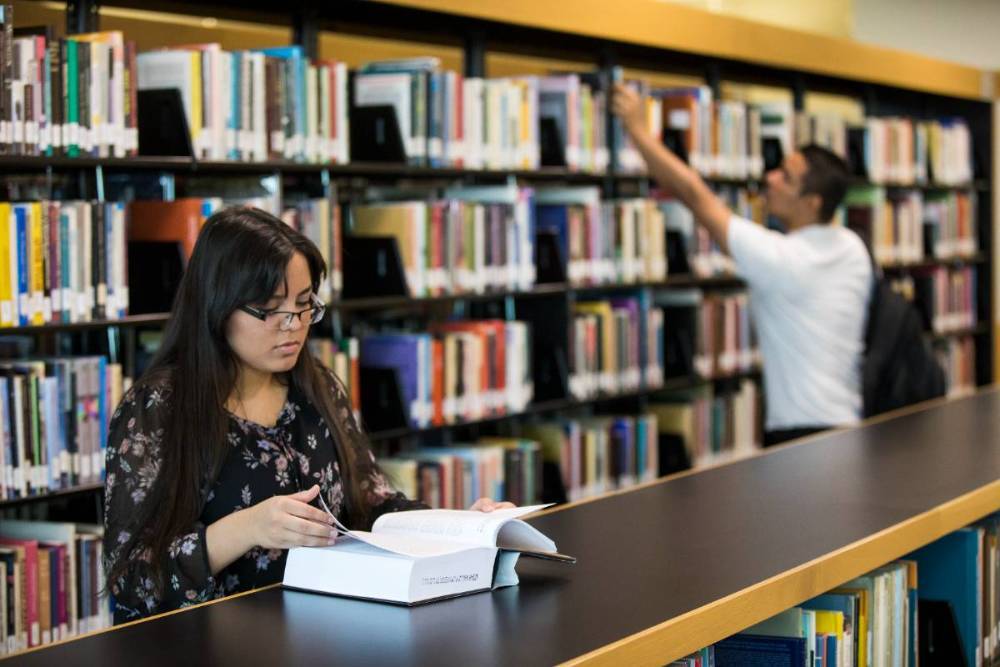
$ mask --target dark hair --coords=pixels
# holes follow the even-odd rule
[[[798,149],[808,163],[808,169],[804,177],[801,194],[817,194],[821,197],[820,222],[829,222],[846,194],[850,176],[847,164],[843,159],[828,149],[815,144],[811,144]]]
[[[286,278],[286,267],[295,253],[302,253],[308,264],[313,290],[317,289],[327,269],[318,248],[307,238],[273,216],[258,209],[233,207],[217,212],[205,222],[179,287],[160,349],[135,386],[152,389],[169,388],[168,406],[161,443],[162,461],[153,486],[137,512],[128,542],[116,551],[118,560],[110,564],[108,582],[126,574],[129,557],[137,549],[146,550],[155,584],[163,590],[163,562],[171,541],[188,529],[202,512],[204,498],[221,470],[227,451],[228,416],[224,408],[238,378],[239,361],[226,340],[226,322],[239,306],[267,302]],[[358,452],[366,450],[353,440],[362,437],[334,416],[351,412],[345,394],[339,386],[332,392],[333,375],[313,359],[308,346],[303,346],[294,367],[281,379],[293,385],[316,408],[330,430],[340,467],[348,523],[365,526],[369,512],[359,487]]]

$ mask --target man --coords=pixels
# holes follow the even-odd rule
[[[873,276],[869,256],[862,240],[849,229],[829,224],[847,189],[849,174],[845,161],[824,148],[809,145],[786,156],[781,166],[766,174],[766,199],[769,212],[782,222],[788,234],[779,234],[734,214],[693,171],[647,131],[639,96],[624,85],[617,85],[612,106],[647,163],[651,176],[689,207],[698,223],[706,228],[723,252],[729,253],[749,287],[751,310],[762,353],[766,404],[765,447],[828,428],[855,423],[862,415],[861,374],[867,306]]]

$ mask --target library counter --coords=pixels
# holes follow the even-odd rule
[[[520,560],[520,586],[410,609],[270,588],[30,652],[14,659],[19,664],[168,664],[178,660],[217,664],[548,664],[585,661],[600,664],[665,664],[905,554],[1000,507],[1000,391],[990,389],[968,398],[937,402],[856,428],[821,435],[751,458],[540,514],[530,521],[555,540],[561,552],[579,557],[575,566]]]

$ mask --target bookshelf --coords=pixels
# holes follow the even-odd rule
[[[809,90],[847,95],[862,100],[867,114],[924,117],[958,114],[968,121],[976,146],[991,146],[990,104],[975,99],[967,69],[933,63],[917,78],[881,65],[876,72],[856,68],[857,59],[882,53],[867,46],[840,66],[821,65],[812,57],[795,60],[685,47],[684,39],[670,42],[652,38],[646,29],[627,34],[637,17],[617,19],[609,25],[594,26],[577,16],[553,16],[551,11],[520,1],[498,9],[471,8],[446,0],[412,0],[388,3],[342,2],[311,10],[298,6],[280,17],[267,2],[143,3],[143,8],[196,14],[209,12],[246,21],[287,25],[307,55],[318,55],[323,31],[417,42],[431,42],[462,51],[465,75],[485,75],[490,53],[518,53],[556,61],[585,62],[604,72],[616,65],[692,75],[704,81],[717,92],[727,79],[767,84],[790,89],[798,109]],[[599,186],[608,197],[625,193],[648,194],[650,184],[646,175],[615,172],[589,173],[553,167],[534,169],[472,169],[423,167],[389,163],[312,164],[284,160],[249,163],[158,157],[108,158],[18,157],[4,156],[0,158],[0,179],[16,174],[71,174],[96,181],[94,191],[101,191],[106,173],[227,176],[268,174],[282,178],[302,176],[343,184],[346,192],[352,183],[408,181],[481,184],[515,181],[533,186],[555,184]],[[335,300],[329,307],[339,329],[342,320],[358,323],[388,311],[420,311],[452,307],[478,314],[502,313],[505,308],[541,317],[548,312],[570,313],[573,304],[585,297],[611,295],[617,292],[691,288],[710,290],[741,289],[742,281],[728,277],[697,278],[689,275],[670,275],[666,280],[618,285],[573,286],[564,282],[540,283],[531,290],[411,298],[397,294]],[[988,384],[992,378],[992,258],[983,251],[969,258],[925,261],[904,266],[886,266],[887,273],[904,273],[940,267],[976,266],[978,323],[975,327],[931,336],[936,340],[972,335],[976,350],[976,384]],[[564,396],[541,396],[522,413],[427,429],[399,428],[380,429],[372,434],[376,442],[408,438],[513,420],[616,401],[641,410],[658,388],[646,388],[580,402]],[[106,329],[134,330],[162,326],[166,313],[149,313],[112,320],[3,329],[0,336],[99,335]],[[978,192],[979,249],[991,248],[993,230],[988,155],[977,155],[977,173],[973,183],[957,186],[883,184],[887,190]],[[72,2],[66,16],[70,32],[94,29],[98,18],[96,2]],[[760,182],[750,179],[709,178],[715,185],[760,188]],[[695,20],[684,8],[656,8],[643,12],[677,12],[683,21]],[[666,389],[691,387],[693,379],[668,379]],[[133,6],[128,2],[104,2],[101,6]],[[916,56],[905,62],[928,65]],[[135,333],[125,333],[126,345]]]

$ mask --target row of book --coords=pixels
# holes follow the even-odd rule
[[[310,337],[308,343],[311,353],[321,364],[332,371],[341,384],[350,402],[356,418],[360,418],[361,412],[360,361],[360,344],[358,338],[350,337],[334,340],[328,338]]]
[[[112,604],[105,592],[105,574],[103,560],[103,527],[98,525],[12,520],[5,520],[0,528],[0,655],[11,655],[29,648],[42,646],[112,626]]]
[[[976,364],[976,348],[974,336],[960,336],[941,341],[935,342],[935,353],[939,362],[945,373],[947,396],[954,397],[968,395],[974,393],[977,387]]]
[[[578,302],[573,305],[570,338],[569,390],[572,397],[583,400],[599,395],[610,395],[662,385],[664,377],[664,318],[662,312],[649,308],[647,298],[643,292],[638,296],[628,296],[607,300]]]
[[[544,461],[557,467],[566,498],[571,501],[653,480],[661,473],[659,458],[659,433],[656,416],[650,413],[635,415],[620,415],[562,419],[527,425],[521,430],[521,434],[540,443]]]
[[[535,237],[531,190],[514,186],[484,186],[480,187],[458,187],[447,190],[443,199],[414,199],[354,205],[350,209],[350,234],[360,237],[381,237],[395,239],[403,265],[408,291],[411,296],[431,296],[448,293],[480,293],[491,290],[529,290],[535,283]]]
[[[696,289],[662,291],[653,298],[655,308],[663,312],[663,318],[668,324],[664,341],[664,372],[667,377],[696,376],[708,379],[728,377],[756,371],[762,362],[750,316],[748,295],[744,292],[727,292],[709,293]]]
[[[669,449],[672,443],[675,451],[682,450],[688,462],[694,467],[703,466],[729,458],[748,455],[760,447],[763,439],[761,391],[757,383],[750,379],[742,379],[734,388],[717,390],[710,384],[702,384],[686,390],[655,395],[648,409],[656,417],[663,448]]]
[[[978,250],[976,198],[974,193],[945,192],[927,193],[912,190],[891,192],[880,186],[851,187],[845,199],[847,226],[857,232],[868,244],[876,261],[883,266],[921,262],[926,258],[953,259],[974,255]]]
[[[664,280],[668,272],[664,218],[653,200],[641,198],[602,200],[598,187],[569,187],[565,188],[541,188],[535,191],[537,231],[554,234],[565,266],[568,281],[575,285],[618,284]]]
[[[351,74],[343,61],[308,58],[300,45],[228,51],[218,43],[179,45],[140,53],[120,30],[57,37],[52,26],[13,29],[13,7],[5,6],[0,17],[0,38],[4,43],[0,65],[0,149],[15,154],[126,156],[138,152],[139,91],[178,90],[194,153],[199,159],[257,161],[284,159],[322,163],[345,163],[351,160],[350,124],[384,128],[385,118],[376,116],[388,109],[400,135],[402,159],[419,165],[500,169],[533,169],[545,164],[603,173],[611,163],[610,145],[619,147],[615,159],[623,172],[642,172],[646,167],[617,120],[608,123],[610,83],[624,79],[620,67],[607,75],[592,71],[488,79],[468,77],[443,69],[438,58],[426,57],[370,62]],[[649,131],[664,139],[702,174],[730,178],[761,178],[768,140],[787,152],[813,140],[847,156],[853,141],[867,175],[875,182],[965,184],[972,180],[971,135],[962,119],[867,118],[856,127],[834,116],[795,111],[790,101],[753,104],[716,98],[708,85],[657,89],[642,81],[632,81],[642,95]]]
[[[124,316],[129,306],[128,280],[126,262],[126,217],[124,204],[93,201],[36,201],[19,203],[0,202],[0,326],[38,325],[53,322],[75,322]]]
[[[777,664],[808,667],[850,666],[859,667],[899,666],[914,667],[919,664],[990,665],[1000,656],[1000,544],[1000,515],[995,514],[941,538],[889,564],[779,614],[671,665],[724,667],[751,664]]]
[[[392,371],[398,384],[410,426],[418,428],[479,419],[489,416],[523,411],[533,397],[530,328],[525,322],[494,320],[435,322],[426,333],[382,333],[363,336],[360,341],[360,369],[384,369]]]
[[[13,29],[13,8],[6,4],[0,11],[0,89],[3,93],[0,103],[0,153],[20,155],[48,155],[122,157],[138,152],[137,53],[134,42],[124,40],[122,33],[116,31],[73,35],[56,39],[52,26]]]
[[[129,384],[119,364],[109,363],[105,357],[65,357],[40,360],[4,361],[0,365],[0,499],[22,498],[99,482],[103,479],[105,450],[110,417]]]
[[[950,268],[944,267],[936,267],[922,269],[894,279],[891,286],[915,305],[922,316],[926,330],[940,334],[964,330],[975,326],[977,322],[977,272],[975,267]]]
[[[531,505],[541,501],[543,488],[542,453],[538,442],[530,439],[503,437],[482,437],[474,444],[427,448],[401,453],[394,457],[380,459],[379,464],[395,487],[410,498],[420,500],[433,508],[468,509],[475,500],[481,497],[506,500],[519,505]]]
[[[967,122],[957,116],[923,120],[895,116],[867,117],[860,123],[853,123],[835,114],[796,111],[791,102],[770,102],[760,105],[761,135],[764,141],[775,139],[785,155],[797,147],[813,143],[824,146],[849,161],[854,175],[865,177],[876,184],[966,186],[973,180],[973,155],[971,134]]]
[[[434,507],[463,509],[482,496],[511,501],[519,505],[542,502],[543,464],[556,466],[566,499],[574,500],[656,479],[659,470],[657,421],[654,414],[635,415],[568,418],[528,425],[520,429],[517,437],[497,436],[479,438],[475,443],[423,448],[399,453],[392,458],[380,459],[380,464],[397,489]]]
[[[736,270],[733,259],[723,252],[704,227],[696,223],[693,214],[685,205],[668,193],[656,191],[655,196],[660,210],[664,216],[664,225],[666,230],[668,267],[671,273],[690,274],[697,278],[705,278],[734,275]],[[767,219],[764,198],[760,192],[743,187],[720,185],[713,188],[717,195],[723,199],[737,215],[762,225],[766,225]]]

